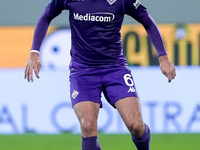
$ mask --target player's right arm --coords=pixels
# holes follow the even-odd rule
[[[40,48],[45,37],[49,26],[51,21],[57,16],[65,9],[64,5],[64,1],[66,0],[52,0],[46,7],[44,11],[40,17],[37,23],[34,33],[33,41],[31,50],[29,58],[26,66],[24,78],[27,79],[28,82],[32,81],[33,83],[33,69],[37,78],[39,78],[39,73],[41,66],[40,55]]]

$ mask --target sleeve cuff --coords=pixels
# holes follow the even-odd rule
[[[30,53],[33,52],[35,52],[39,54],[41,53],[37,50],[31,50]]]

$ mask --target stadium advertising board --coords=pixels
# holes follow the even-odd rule
[[[0,108],[0,133],[34,133],[43,134],[47,133],[54,134],[65,132],[80,133],[80,129],[78,121],[75,115],[70,102],[69,85],[68,78],[69,74],[68,70],[59,70],[55,71],[51,70],[42,70],[40,74],[41,79],[35,79],[35,83],[29,83],[23,79],[24,70],[20,69],[21,70],[0,70],[1,95]],[[200,81],[197,76],[200,72],[199,67],[190,68],[190,67],[177,68],[177,78],[171,83],[167,83],[167,79],[161,74],[159,67],[146,68],[136,67],[130,67],[135,81],[136,87],[140,97],[143,116],[146,123],[148,123],[153,133],[185,133],[200,132],[200,104],[199,89]],[[98,123],[99,130],[104,133],[128,133],[128,131],[121,119],[117,111],[108,104],[103,97],[103,107],[100,111]]]
[[[27,59],[29,56],[29,51],[31,48],[31,44],[33,39],[34,27],[30,26],[31,27],[27,26],[26,27],[22,26],[18,27],[12,26],[14,27],[0,27],[0,68],[18,68],[25,67],[27,60]],[[51,26],[48,31],[48,33],[50,33],[55,30],[55,27]]]
[[[162,36],[164,41],[164,44],[168,53],[170,59],[175,65],[186,66],[196,65],[200,65],[200,25],[198,24],[188,24],[183,26],[179,25],[169,24],[160,24],[159,27]],[[124,25],[121,31],[123,44],[124,53],[127,57],[128,63],[130,65],[151,66],[158,65],[157,56],[157,54],[155,50],[150,42],[149,38],[147,36],[146,32],[141,25]]]
[[[184,25],[166,24],[159,24],[158,26],[161,32],[164,42],[167,51],[170,58],[175,65],[179,66],[189,66],[193,65],[197,66],[200,65],[200,24],[188,24]],[[34,29],[34,27],[0,27],[0,67],[6,68],[9,67],[11,68],[16,67],[23,67],[25,66],[31,45]],[[153,66],[158,65],[157,55],[155,50],[151,44],[144,28],[140,25],[123,25],[121,31],[124,53],[126,55],[129,66]],[[57,58],[60,57],[59,60],[58,65],[64,65],[66,64],[65,60],[64,60],[70,48],[70,30],[59,29],[53,26],[51,26],[48,31],[49,36],[47,36],[45,47],[44,49],[48,48],[49,45],[53,47],[44,53],[58,53]],[[60,49],[65,49],[61,52],[66,54],[60,56]],[[67,40],[60,40],[60,38],[67,38]],[[56,40],[56,42],[50,42],[55,38]],[[59,49],[58,45],[62,47]],[[49,59],[54,59],[53,57]]]

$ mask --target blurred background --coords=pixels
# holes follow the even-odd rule
[[[59,135],[68,132],[75,134],[80,134],[80,128],[76,117],[71,106],[69,91],[69,74],[68,67],[70,60],[69,54],[71,39],[70,29],[68,19],[68,11],[65,11],[51,22],[46,39],[45,39],[41,48],[41,55],[42,67],[39,80],[35,78],[34,83],[28,83],[24,78],[24,71],[29,55],[35,26],[39,17],[50,0],[21,0],[15,1],[7,0],[0,2],[0,106],[0,133],[4,139],[5,135],[28,134],[54,134]],[[176,66],[177,72],[177,78],[169,84],[166,79],[162,74],[159,67],[157,55],[155,50],[151,44],[143,27],[135,21],[130,16],[125,16],[123,26],[121,31],[123,44],[124,54],[127,58],[128,65],[132,72],[141,101],[141,104],[144,120],[150,127],[153,135],[192,134],[200,134],[200,102],[199,89],[200,81],[199,77],[200,71],[200,0],[194,0],[190,1],[186,0],[141,0],[140,2],[148,9],[151,15],[157,23],[162,35],[167,52],[170,59]],[[117,111],[110,106],[102,96],[103,107],[100,111],[98,123],[99,131],[103,134],[128,134],[128,131],[124,125]],[[196,145],[193,150],[198,149]]]

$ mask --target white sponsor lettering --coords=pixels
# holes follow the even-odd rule
[[[89,21],[104,22],[109,22],[113,21],[115,17],[114,14],[105,12],[100,12],[96,13],[86,13],[85,15],[81,15],[77,13],[73,13],[74,17],[75,20],[84,21]]]

